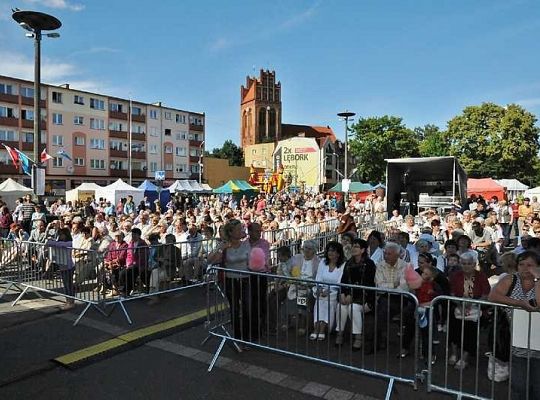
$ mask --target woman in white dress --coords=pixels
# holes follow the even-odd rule
[[[313,292],[316,298],[314,310],[314,330],[310,337],[311,340],[324,340],[326,337],[325,333],[327,326],[330,333],[334,323],[338,296],[340,291],[339,284],[343,274],[345,259],[343,248],[341,244],[332,240],[327,244],[324,255],[324,259],[320,263],[317,271],[316,280],[319,283],[313,288]]]

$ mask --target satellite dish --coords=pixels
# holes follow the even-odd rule
[[[71,166],[67,166],[67,172],[71,174],[74,172],[74,167],[70,165]]]

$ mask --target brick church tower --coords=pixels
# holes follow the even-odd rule
[[[247,76],[246,81],[246,86],[241,86],[241,144],[242,148],[248,145],[261,143],[276,142],[281,139],[281,132],[282,128],[281,119],[282,110],[281,99],[281,84],[275,80],[275,71],[263,70],[261,68],[259,78]]]

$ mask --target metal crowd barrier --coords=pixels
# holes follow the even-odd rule
[[[21,293],[23,289],[20,287],[19,268],[20,259],[24,253],[21,249],[21,242],[7,239],[0,239],[0,285],[5,286],[0,296],[0,300],[9,290],[17,289]]]
[[[457,398],[486,399],[518,399],[531,400],[540,398],[540,346],[538,332],[540,325],[540,314],[487,301],[441,296],[433,301],[429,311],[429,335],[422,335],[422,339],[428,341],[428,363],[427,386],[428,391],[438,391],[457,396]]]
[[[386,379],[388,383],[386,398],[389,400],[395,380],[412,385],[416,389],[420,376],[417,363],[419,332],[416,296],[406,292],[368,287],[320,282],[277,275],[235,270],[213,266],[210,273],[215,276],[213,290],[208,286],[207,324],[210,336],[222,339],[207,370],[212,371],[226,342],[233,344],[239,350],[246,345]],[[345,292],[353,294],[352,304],[340,305],[338,300]],[[314,327],[325,320],[329,329],[323,330],[325,335],[314,335]],[[342,334],[334,334],[334,321]],[[336,340],[342,343],[336,346]]]

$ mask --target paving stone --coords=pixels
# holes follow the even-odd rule
[[[331,388],[324,396],[324,399],[329,400],[351,400],[355,394],[352,392],[335,388]]]
[[[213,354],[208,353],[206,352],[200,351],[189,358],[206,363],[210,363],[211,359],[213,358]]]
[[[280,372],[274,371],[269,371],[269,372],[262,376],[261,379],[270,383],[275,384],[276,384],[282,381],[288,377],[289,376],[285,374]]]
[[[288,377],[278,383],[278,385],[294,390],[299,391],[308,383],[308,381],[297,377],[288,376]]]
[[[301,390],[301,392],[312,395],[318,397],[323,397],[331,388],[331,386],[326,385],[315,382],[308,382]]]
[[[270,372],[268,369],[262,367],[254,366],[256,365],[251,365],[243,371],[242,370],[242,374],[250,376],[255,378],[262,379],[263,376]]]
[[[249,364],[239,361],[231,361],[233,362],[227,364],[223,366],[223,369],[233,372],[240,373],[246,369],[250,366]]]

